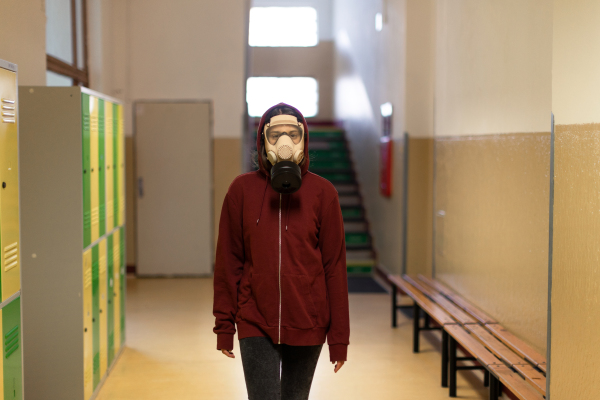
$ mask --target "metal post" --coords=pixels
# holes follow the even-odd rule
[[[419,343],[420,320],[420,309],[419,305],[415,302],[414,301],[413,310],[413,353],[418,353],[420,348]]]
[[[501,382],[498,379],[497,381],[498,393],[498,397],[501,397],[502,395],[503,390],[503,386]]]
[[[448,387],[448,370],[449,362],[448,358],[449,352],[448,344],[449,340],[449,336],[446,330],[442,330],[442,387]]]
[[[392,327],[395,328],[397,327],[397,288],[393,283],[392,285]]]
[[[449,397],[456,397],[457,385],[457,343],[454,338],[450,337],[449,340],[449,354],[450,362],[449,360],[450,365],[449,388]]]
[[[497,400],[498,398],[498,381],[496,377],[490,374],[489,398],[489,400]]]
[[[430,328],[430,318],[429,314],[425,313],[424,318],[424,327],[426,328]]]

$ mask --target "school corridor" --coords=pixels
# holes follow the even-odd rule
[[[0,330],[3,342],[0,364],[0,400],[308,400],[440,400],[448,398],[498,400],[597,400],[600,385],[600,0],[0,0]]]

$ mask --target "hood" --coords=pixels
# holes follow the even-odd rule
[[[301,168],[301,175],[305,175],[308,170],[309,166],[309,154],[308,149],[309,135],[308,128],[306,120],[300,111],[294,107],[289,105],[285,103],[279,103],[266,111],[261,118],[258,128],[256,141],[257,150],[259,155],[258,158],[259,169],[262,173],[268,177],[270,177],[270,175],[266,168],[263,164],[260,155],[262,153],[261,138],[266,121],[266,117],[270,112],[272,110],[277,107],[284,106],[291,108],[297,112],[302,117],[302,121],[304,128],[304,164],[300,166]]]

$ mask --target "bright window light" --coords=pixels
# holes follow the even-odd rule
[[[317,11],[312,7],[253,7],[250,11],[249,45],[260,47],[301,47],[316,46],[318,42]]]
[[[298,109],[306,117],[313,117],[317,115],[318,111],[318,84],[315,78],[307,77],[250,77],[247,82],[247,93],[246,97],[249,115],[253,117],[261,117],[267,109],[281,102],[291,105]]]
[[[383,16],[381,13],[377,13],[375,17],[375,27],[377,31],[382,31],[383,27]]]

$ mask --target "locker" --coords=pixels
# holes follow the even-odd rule
[[[91,244],[91,174],[90,145],[90,97],[87,93],[82,93],[82,142],[83,182],[83,207],[84,213],[83,217],[84,229],[84,249]]]
[[[108,348],[108,365],[112,364],[115,355],[114,350],[114,277],[114,271],[113,267],[114,263],[113,240],[113,235],[107,235],[107,277],[108,281],[107,296],[107,318]]]
[[[104,376],[107,370],[108,354],[108,340],[107,317],[107,266],[107,244],[106,239],[102,239],[98,244],[99,254],[99,323],[100,335],[99,339],[100,365],[100,377]]]
[[[3,389],[3,400],[20,400],[23,398],[22,389],[22,376],[21,315],[21,304],[20,297],[18,297],[3,307],[1,311],[2,317],[3,353],[2,361]]]
[[[94,96],[90,96],[90,153],[91,197],[91,242],[95,242],[99,237],[99,226],[100,222],[99,209],[99,185],[98,172],[99,158],[98,144],[99,128],[98,124],[99,120],[99,111],[98,113],[99,103],[98,99]]]
[[[105,103],[103,99],[99,99],[98,102],[99,105],[98,110],[98,174],[99,218],[99,237],[105,235],[106,231],[106,225],[105,176],[106,175],[105,168],[105,129],[106,125],[105,120]]]
[[[113,138],[115,119],[113,117],[116,104],[106,102],[105,109],[105,163],[106,167],[105,172],[106,186],[106,228],[107,232],[111,232],[115,226],[114,223],[114,177],[113,172],[114,168],[113,149]]]
[[[20,290],[19,206],[18,147],[17,94],[16,73],[0,67],[0,104],[2,115],[0,126],[0,179],[2,183],[0,189],[0,218],[1,222],[0,235],[0,244],[2,251],[0,267],[1,297],[3,302]]]
[[[121,345],[123,345],[125,341],[125,301],[126,277],[125,272],[126,268],[125,245],[125,232],[124,227],[121,227],[119,236],[120,242],[120,331],[120,335]]]
[[[93,312],[92,315],[93,337],[93,387],[95,389],[100,381],[100,358],[99,350],[100,344],[99,303],[99,249],[98,245],[92,246],[92,308]]]
[[[119,187],[119,225],[125,224],[125,168],[124,145],[123,122],[123,109],[122,105],[118,105],[118,151]]]
[[[92,288],[93,284],[92,261],[92,249],[88,249],[83,254],[83,289],[84,333],[84,369],[83,373],[84,377],[84,400],[89,399],[93,393],[94,389],[93,374],[93,297]]]
[[[121,290],[120,267],[121,263],[120,258],[120,230],[117,229],[113,235],[113,265],[114,271],[113,275],[114,279],[114,328],[114,349],[116,355],[120,349],[122,341],[121,340]]]

